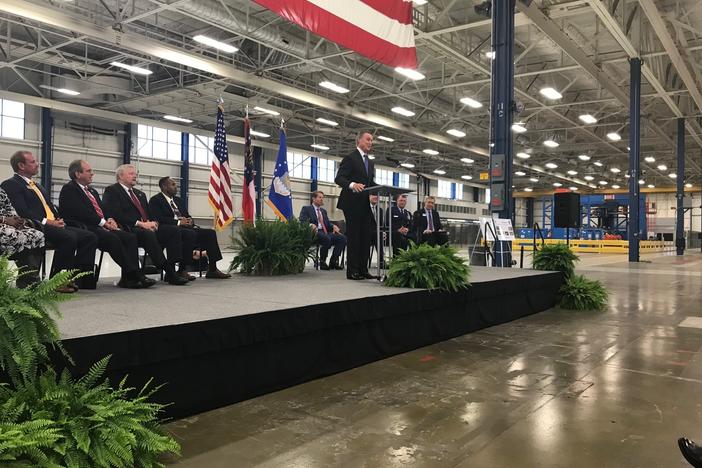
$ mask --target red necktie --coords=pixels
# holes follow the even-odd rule
[[[135,205],[139,212],[141,217],[141,221],[145,222],[149,220],[141,204],[136,196],[132,190],[133,189],[129,189],[128,191],[131,199],[134,205]]]
[[[98,203],[96,199],[91,193],[87,187],[83,187],[86,194],[94,208],[96,212],[100,217],[100,218],[104,218],[104,214]]]
[[[318,222],[321,223],[322,227],[323,230],[325,234],[328,233],[326,226],[321,210],[318,208],[317,207],[317,212]]]

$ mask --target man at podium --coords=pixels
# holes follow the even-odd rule
[[[356,149],[342,159],[334,182],[342,188],[337,207],[343,211],[346,220],[347,252],[347,278],[353,280],[370,279],[374,278],[368,271],[368,264],[370,237],[372,222],[372,217],[368,194],[362,191],[367,187],[375,185],[374,180],[374,165],[367,156],[372,147],[373,139],[372,134],[366,131],[360,131],[356,139]]]

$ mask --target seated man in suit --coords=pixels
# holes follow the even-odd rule
[[[385,245],[387,239],[386,224],[387,219],[384,216],[384,209],[378,205],[379,198],[378,195],[372,194],[369,196],[369,200],[372,217],[370,233],[370,246],[376,248],[377,248],[377,224],[376,219],[379,218],[381,223],[381,248],[379,252],[379,257],[381,265],[381,268],[384,268],[384,249],[382,246]],[[370,262],[370,256],[369,258],[369,264]]]
[[[107,210],[124,229],[136,234],[139,246],[147,252],[156,267],[164,271],[164,280],[172,285],[185,285],[189,280],[175,273],[175,264],[182,260],[182,240],[181,233],[176,225],[161,225],[157,222],[149,219],[147,212],[148,206],[146,195],[135,187],[137,180],[136,168],[129,164],[118,166],[116,173],[117,182],[104,190],[104,203]],[[165,246],[167,253],[167,258],[162,254]]]
[[[192,219],[180,198],[176,196],[178,188],[175,180],[169,177],[164,177],[159,180],[160,193],[153,196],[149,201],[148,208],[150,218],[158,222],[160,226],[177,226],[181,232],[183,249],[183,260],[178,274],[189,280],[195,280],[194,276],[188,274],[185,264],[198,259],[200,254],[206,252],[208,260],[208,270],[205,278],[216,279],[222,279],[231,278],[229,274],[219,271],[216,263],[223,258],[218,243],[216,233],[213,229],[202,228],[195,226]]]
[[[1,185],[9,197],[12,204],[20,217],[32,220],[35,228],[41,230],[44,234],[45,240],[55,248],[50,277],[63,270],[77,269],[91,274],[79,279],[80,287],[93,289],[95,285],[95,280],[92,276],[97,245],[97,236],[87,230],[69,226],[60,218],[48,192],[31,179],[39,173],[39,164],[35,156],[31,152],[19,150],[10,157],[10,165],[15,172],[14,176],[4,181]],[[72,293],[78,291],[78,285],[72,282],[60,287],[57,292]]]
[[[414,225],[417,237],[420,243],[428,243],[433,246],[438,245],[442,245],[448,242],[448,237],[443,229],[439,213],[434,209],[435,199],[433,196],[426,196],[424,200],[424,208],[417,210],[414,215]]]
[[[135,235],[121,230],[114,219],[106,215],[97,191],[90,187],[93,177],[93,172],[90,165],[85,160],[74,160],[69,165],[68,172],[71,180],[62,187],[59,198],[59,213],[66,221],[84,224],[86,228],[97,236],[99,249],[108,253],[121,268],[122,272],[118,287],[137,289],[151,287],[156,282],[145,277],[139,269],[137,239]]]
[[[391,211],[392,219],[392,241],[394,253],[397,253],[400,249],[405,250],[409,247],[409,241],[417,242],[413,228],[413,220],[411,212],[406,209],[407,199],[407,195],[403,194],[398,196],[396,201],[396,205],[392,207]]]
[[[339,227],[331,223],[327,214],[326,210],[322,207],[324,203],[324,193],[320,191],[316,191],[312,193],[312,204],[308,206],[304,206],[300,213],[299,219],[301,223],[308,222],[316,233],[316,242],[320,245],[319,260],[319,268],[322,270],[341,270],[344,268],[339,265],[339,258],[346,245],[346,237],[340,233]],[[333,251],[328,266],[326,260],[329,250],[333,245]]]

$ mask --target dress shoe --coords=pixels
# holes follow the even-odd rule
[[[330,266],[325,262],[321,261],[319,264],[319,269],[322,270],[330,270]]]
[[[215,270],[208,271],[205,276],[206,278],[211,279],[226,279],[231,278],[231,274],[225,273],[219,270],[215,269]]]
[[[330,268],[334,270],[344,270],[344,267],[337,264],[333,264],[335,265],[330,265]]]
[[[72,289],[73,289],[74,292],[76,292],[79,290],[79,286],[74,282],[72,281],[68,283],[67,283],[66,287],[67,286]]]
[[[180,286],[188,284],[189,282],[188,280],[174,273],[169,273],[164,276],[164,281],[172,285]]]
[[[147,288],[152,286],[156,284],[157,282],[158,281],[149,278],[142,274],[137,280],[137,281],[141,283],[143,288]]]
[[[366,273],[361,274],[362,278],[365,279],[378,279],[378,277],[369,273],[370,272],[366,272]]]
[[[122,278],[117,284],[118,287],[130,289],[140,289],[144,288],[144,287],[140,281],[136,279],[126,279]]]
[[[56,288],[55,291],[56,292],[64,294],[72,294],[74,293],[78,290],[73,288],[68,284],[64,285]]]
[[[354,273],[347,276],[347,279],[354,280],[364,280],[365,278],[365,276],[360,274]]]
[[[176,274],[184,278],[189,281],[193,281],[196,280],[196,277],[192,275],[190,275],[187,271],[183,270],[181,270]]]
[[[702,468],[702,446],[698,445],[694,442],[686,438],[678,438],[678,445],[683,456],[690,464],[696,468]]]

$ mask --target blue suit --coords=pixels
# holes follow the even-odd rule
[[[337,265],[339,257],[346,245],[346,237],[342,234],[337,234],[333,232],[333,225],[330,220],[325,209],[320,207],[322,220],[318,219],[314,204],[302,207],[299,218],[300,222],[305,223],[313,224],[318,227],[316,237],[316,241],[320,246],[319,258],[321,263],[325,263],[329,250],[333,245],[333,250],[330,262],[331,265]],[[326,227],[326,233],[323,231]]]

